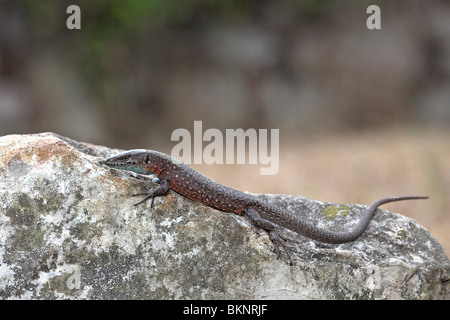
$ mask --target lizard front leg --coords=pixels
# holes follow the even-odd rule
[[[255,226],[268,232],[271,240],[275,247],[277,255],[277,259],[279,259],[281,252],[280,247],[282,247],[286,254],[289,260],[290,265],[293,265],[291,258],[286,248],[285,244],[286,240],[280,235],[280,227],[276,224],[272,222],[262,218],[256,209],[252,207],[249,207],[245,209],[246,214]]]
[[[154,199],[154,198],[159,196],[163,196],[167,194],[170,188],[169,189],[169,184],[168,180],[164,179],[160,180],[160,186],[154,189],[149,190],[146,192],[131,195],[134,196],[146,195],[146,198],[145,198],[141,201],[135,204],[134,205],[134,206],[138,206],[138,205],[143,203],[149,199],[151,198],[152,199],[151,203],[151,207],[153,207]]]

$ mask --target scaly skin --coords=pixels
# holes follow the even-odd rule
[[[346,232],[335,232],[318,228],[304,221],[297,215],[281,211],[269,203],[263,202],[253,195],[242,192],[219,184],[199,173],[190,167],[175,159],[160,152],[149,150],[132,150],[107,159],[104,163],[109,167],[126,170],[142,174],[156,174],[161,182],[161,186],[146,193],[147,197],[136,205],[140,204],[149,199],[153,199],[156,197],[165,195],[170,189],[192,200],[222,211],[243,215],[247,215],[256,227],[266,230],[274,243],[279,256],[280,252],[278,246],[284,246],[283,241],[279,234],[280,226],[284,227],[312,239],[329,243],[343,243],[356,240],[364,232],[379,206],[386,203],[397,201],[419,199],[425,199],[429,197],[417,196],[391,197],[378,200],[369,206],[358,224],[353,230]]]

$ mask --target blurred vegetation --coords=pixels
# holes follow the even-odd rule
[[[51,41],[53,45],[60,42],[62,47],[78,49],[71,52],[79,56],[87,80],[95,78],[106,66],[100,61],[92,58],[104,57],[106,53],[113,52],[117,49],[117,45],[124,42],[132,47],[148,34],[156,32],[161,29],[170,30],[194,28],[212,21],[221,21],[234,22],[252,19],[257,20],[262,11],[260,6],[272,2],[268,0],[131,0],[127,1],[119,0],[82,0],[74,1],[66,0],[62,1],[46,0],[24,0],[23,8],[30,17],[30,27],[39,41]],[[300,19],[321,19],[331,8],[336,6],[336,1],[328,0],[280,0],[287,3]],[[70,4],[75,4],[82,8],[82,32],[67,32],[65,26],[67,15],[65,11]],[[365,1],[352,0],[351,3],[363,6]]]
[[[61,101],[52,99],[49,87],[55,90],[67,89],[71,81],[75,82],[74,91],[87,97],[83,103],[105,117],[95,126],[108,133],[103,137],[124,144],[128,139],[137,140],[137,128],[152,120],[162,127],[181,127],[211,112],[223,115],[225,107],[229,110],[228,116],[212,118],[210,126],[241,127],[284,127],[295,134],[316,129],[359,129],[377,125],[383,120],[390,122],[416,120],[415,100],[421,92],[425,100],[433,93],[426,92],[430,70],[446,63],[444,36],[432,29],[435,15],[442,11],[443,0],[432,1],[421,25],[413,23],[424,5],[417,1],[320,0],[90,0],[21,0],[0,2],[0,9],[15,17],[11,20],[23,32],[16,37],[14,25],[7,25],[0,37],[9,39],[0,44],[0,70],[2,77],[18,78],[32,88],[33,115],[28,118],[29,123],[41,114],[56,114],[47,101],[65,102],[67,92],[60,93]],[[383,31],[370,33],[365,26],[367,4],[383,5]],[[62,68],[69,79],[62,79],[58,88],[36,71],[40,59],[58,74]],[[67,7],[72,4],[80,5],[82,30],[66,29]],[[35,127],[58,131],[42,117]],[[438,118],[445,119],[448,115],[437,106]],[[122,124],[129,124],[118,136],[114,133]],[[189,108],[192,112],[191,118],[179,114]],[[36,82],[43,86],[47,85],[44,97]],[[217,101],[231,96],[234,102]],[[324,125],[310,125],[323,118]],[[200,95],[206,82],[210,86]],[[184,105],[186,95],[191,95]]]

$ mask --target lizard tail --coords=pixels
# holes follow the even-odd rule
[[[299,216],[290,214],[287,220],[284,219],[276,222],[281,225],[298,233],[312,239],[327,243],[344,243],[354,241],[363,234],[379,206],[387,203],[406,200],[429,199],[425,196],[401,196],[397,197],[392,197],[379,199],[367,208],[363,216],[357,225],[353,230],[346,232],[337,232],[319,228],[302,220]],[[285,223],[288,219],[289,223]]]

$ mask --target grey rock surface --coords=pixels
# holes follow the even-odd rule
[[[157,198],[152,209],[149,202],[137,207],[132,206],[138,200],[130,195],[144,190],[143,181],[129,176],[129,172],[114,170],[101,165],[100,160],[121,151],[75,141],[52,133],[29,135],[12,135],[0,137],[0,298],[5,299],[450,299],[450,263],[442,248],[429,232],[413,220],[401,215],[379,210],[363,236],[352,243],[333,245],[313,241],[288,230],[284,232],[294,265],[290,266],[285,258],[277,260],[268,235],[252,226],[246,218],[212,209],[171,192],[165,198]],[[352,228],[361,216],[366,206],[325,203],[289,195],[259,195],[262,199],[275,203],[285,210],[297,212],[307,220],[324,228],[340,230]]]

